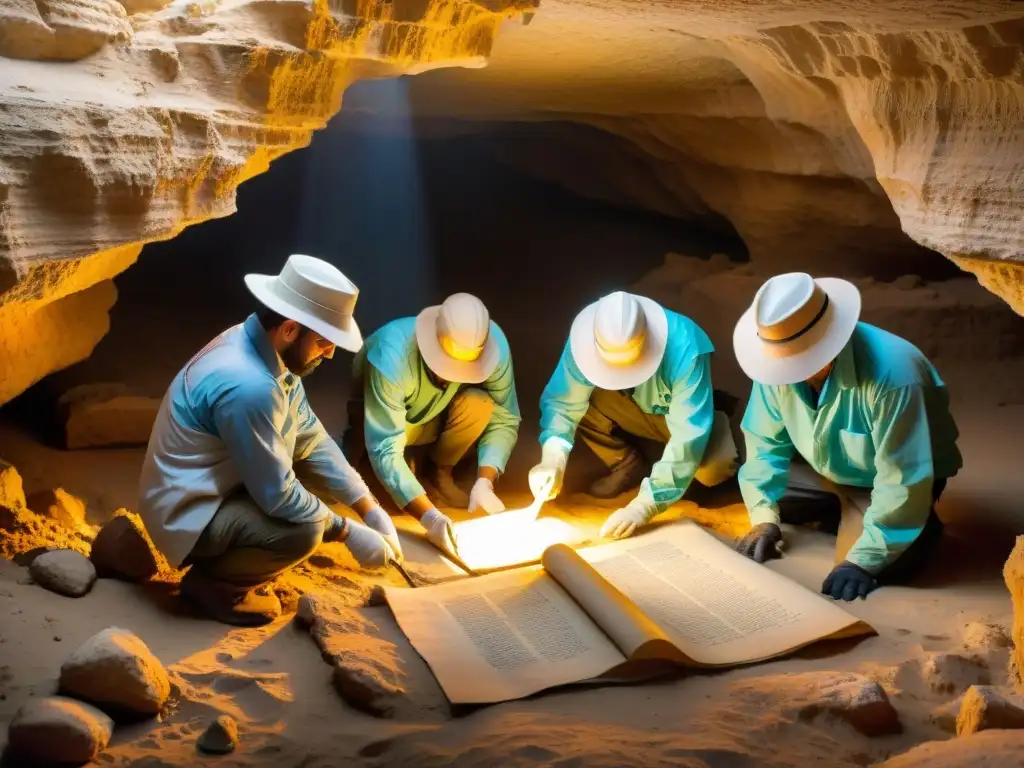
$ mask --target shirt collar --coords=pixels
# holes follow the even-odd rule
[[[254,313],[247,318],[243,326],[248,337],[268,369],[276,379],[283,380],[289,373],[259,320],[258,316]]]

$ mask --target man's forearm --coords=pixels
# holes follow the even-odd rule
[[[478,478],[485,479],[491,482],[492,484],[497,481],[499,474],[498,469],[492,466],[480,466],[478,472]]]
[[[425,513],[435,507],[426,494],[421,494],[413,499],[405,506],[404,511],[413,517],[417,520],[421,520]]]

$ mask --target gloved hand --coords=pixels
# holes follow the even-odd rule
[[[446,516],[442,514],[435,508],[430,508],[423,516],[420,521],[427,533],[427,538],[430,542],[443,551],[448,551],[458,555],[457,542],[451,520]]]
[[[780,545],[783,541],[782,531],[779,526],[773,523],[762,523],[752,528],[750,532],[742,539],[736,547],[736,551],[758,563],[763,563],[770,559],[781,557]]]
[[[858,597],[863,599],[878,586],[874,576],[862,568],[848,561],[844,561],[834,567],[823,583],[821,593],[830,596],[835,600],[853,601]]]
[[[404,557],[397,531],[391,518],[381,507],[377,506],[369,510],[363,518],[363,522],[370,528],[380,534],[388,542],[396,559],[400,564]]]
[[[557,496],[561,489],[568,454],[571,447],[562,438],[552,437],[543,444],[541,462],[529,471],[529,484],[535,499],[540,498],[542,494],[545,502]]]
[[[365,568],[386,568],[395,558],[394,553],[386,540],[376,531],[362,524],[350,519],[345,519],[345,532],[340,539],[347,547],[358,563]]]
[[[505,511],[505,506],[494,492],[492,480],[481,477],[476,480],[471,490],[468,511],[473,514],[481,509],[489,515]]]
[[[620,539],[631,536],[637,528],[649,522],[657,513],[657,509],[653,502],[646,501],[638,496],[625,507],[620,509],[609,516],[601,528],[600,536]]]

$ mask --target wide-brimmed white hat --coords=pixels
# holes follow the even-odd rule
[[[850,340],[860,317],[861,299],[857,286],[838,278],[813,278],[805,273],[788,273],[771,278],[758,291],[751,306],[740,319],[735,328],[733,341],[736,357],[742,369],[754,381],[768,385],[786,385],[806,381],[837,357]]]
[[[668,319],[664,309],[651,299],[623,292],[615,292],[588,306],[577,315],[571,328],[570,341],[572,355],[581,372],[597,387],[608,390],[620,390],[637,386],[652,376],[661,364],[667,344]]]
[[[353,352],[361,350],[363,339],[353,316],[359,290],[346,276],[330,263],[307,255],[293,254],[288,259],[279,276],[248,274],[244,279],[247,287],[260,302],[273,311],[306,327],[343,349]]]
[[[417,344],[422,358],[432,372],[446,381],[467,384],[481,383],[490,377],[500,363],[500,348],[491,330],[491,323],[488,311],[481,300],[469,293],[457,293],[450,296],[440,305],[426,308],[416,318],[416,331]]]

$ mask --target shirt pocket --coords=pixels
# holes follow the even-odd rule
[[[870,435],[843,429],[839,430],[840,441],[849,463],[854,467],[863,471],[870,471],[874,469],[874,449],[872,440]]]

